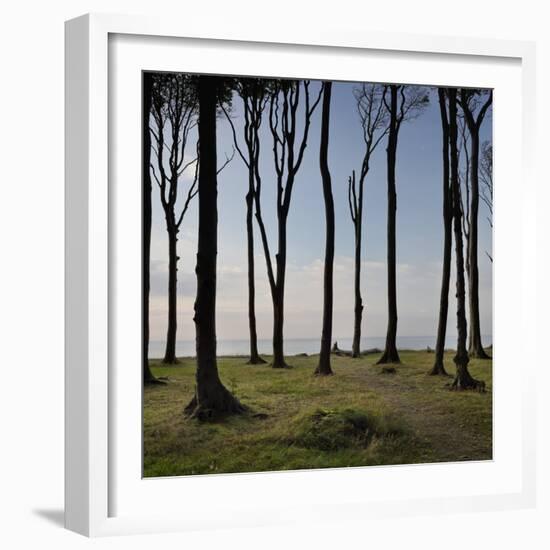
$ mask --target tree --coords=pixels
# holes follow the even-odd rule
[[[460,204],[460,195],[458,165],[457,127],[457,93],[455,88],[448,88],[449,106],[449,131],[451,183],[452,193],[454,226],[456,269],[457,324],[457,349],[454,359],[456,370],[456,375],[451,388],[456,390],[475,389],[484,389],[484,383],[476,380],[471,376],[468,370],[469,356],[466,345],[467,331],[466,311],[464,258],[462,228],[462,210]]]
[[[150,122],[153,92],[153,75],[149,73],[143,73],[143,93],[142,110],[143,130],[142,153],[142,172],[143,190],[142,213],[143,218],[142,225],[143,252],[142,259],[142,309],[142,363],[144,384],[162,383],[151,372],[148,361],[149,341],[149,311],[150,289],[150,257],[152,210],[151,204],[152,186],[150,170],[151,156],[151,145]]]
[[[198,159],[186,160],[186,148],[191,130],[196,126],[196,117],[197,105],[195,77],[181,74],[158,75],[153,98],[152,111],[155,127],[151,132],[155,140],[156,168],[151,164],[155,180],[160,190],[160,199],[164,212],[168,237],[169,264],[168,269],[168,321],[166,345],[163,362],[169,364],[177,364],[176,351],[177,321],[177,274],[179,258],[177,248],[178,236],[181,225],[190,203],[197,193]],[[176,205],[178,198],[178,188],[181,176],[194,164],[195,166],[195,175],[180,213],[176,214]],[[164,157],[168,150],[168,158]]]
[[[396,345],[397,325],[398,320],[397,309],[396,282],[396,218],[397,202],[395,173],[398,137],[401,126],[404,121],[416,118],[430,101],[425,89],[418,87],[392,84],[385,87],[382,99],[389,114],[389,122],[387,150],[387,260],[388,324],[385,349],[377,364],[394,363],[401,363]],[[387,98],[388,92],[390,97],[388,103]]]
[[[246,148],[244,154],[239,144],[234,124],[227,110],[221,106],[231,126],[235,146],[248,171],[248,190],[245,198],[246,202],[247,259],[248,265],[248,309],[250,344],[250,355],[249,364],[265,364],[258,351],[255,306],[255,272],[254,249],[254,202],[256,190],[256,182],[259,177],[259,167],[260,145],[259,132],[265,107],[269,98],[269,82],[264,79],[252,78],[238,78],[233,81],[233,86],[242,101],[244,116],[243,136]]]
[[[460,92],[460,103],[470,135],[470,182],[471,186],[470,207],[470,223],[468,243],[468,271],[469,293],[470,333],[469,352],[470,356],[485,359],[489,358],[482,345],[479,310],[479,281],[478,258],[478,218],[480,193],[479,188],[479,132],[486,114],[492,103],[492,91],[484,92],[480,90],[462,88]]]
[[[362,131],[365,148],[358,180],[354,169],[348,180],[348,199],[351,218],[354,226],[355,251],[354,268],[354,331],[352,349],[352,357],[356,358],[360,356],[361,325],[364,306],[362,301],[361,288],[361,256],[364,188],[364,183],[370,168],[370,160],[374,151],[382,139],[388,133],[388,114],[382,99],[384,89],[383,85],[363,83],[361,87],[354,90]]]
[[[322,86],[323,94],[321,129],[320,152],[320,167],[325,207],[326,227],[326,237],[324,271],[324,287],[323,318],[321,344],[319,363],[315,371],[315,375],[333,375],[330,358],[331,349],[333,314],[333,281],[335,238],[335,218],[331,179],[328,163],[329,128],[330,122],[330,107],[332,82],[324,82]]]
[[[203,420],[222,414],[237,414],[245,412],[246,408],[226,389],[220,379],[217,367],[216,348],[216,287],[218,219],[217,208],[217,173],[216,122],[217,103],[223,92],[223,81],[219,76],[198,76],[198,93],[199,115],[198,125],[199,153],[198,201],[199,213],[197,258],[196,265],[197,288],[194,320],[196,328],[196,352],[197,362],[195,395],[185,409],[185,415]]]
[[[447,114],[447,94],[444,88],[438,88],[438,94],[442,127],[443,159],[443,212],[444,244],[442,278],[439,314],[434,366],[430,372],[431,375],[447,375],[444,365],[444,356],[448,311],[452,250],[452,224],[453,220],[452,203],[452,191],[449,174],[449,122]]]
[[[279,80],[274,82],[274,89],[269,98],[269,125],[273,140],[273,156],[276,175],[277,195],[276,213],[277,217],[277,250],[274,268],[261,207],[261,180],[257,172],[255,197],[256,215],[264,252],[273,306],[273,368],[288,368],[284,355],[284,302],[287,249],[287,222],[296,175],[301,165],[306,147],[312,115],[321,98],[322,88],[312,104],[310,98],[310,81]],[[298,108],[303,93],[304,103],[302,110],[304,125],[301,137],[297,137]]]
[[[492,218],[493,214],[493,149],[491,143],[487,141],[484,141],[481,147],[480,164],[480,170],[479,175],[481,184],[480,191],[480,198],[485,204],[489,212],[487,220],[491,229],[493,226]],[[493,261],[492,256],[486,250],[486,254],[491,262]]]

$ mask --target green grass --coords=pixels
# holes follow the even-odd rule
[[[492,459],[492,361],[473,360],[470,365],[472,375],[486,383],[487,393],[450,391],[447,385],[453,380],[426,375],[434,359],[433,354],[422,351],[400,351],[402,364],[397,366],[395,374],[381,373],[381,367],[374,364],[379,356],[373,355],[358,359],[332,356],[333,377],[314,377],[313,373],[318,357],[292,357],[288,360],[294,368],[287,370],[273,369],[266,365],[247,365],[245,358],[219,358],[219,368],[222,381],[242,402],[251,408],[252,414],[230,417],[214,422],[203,423],[183,417],[183,409],[194,393],[195,361],[183,358],[178,366],[167,367],[154,360],[150,362],[154,376],[169,378],[165,386],[146,386],[144,393],[144,473],[145,477],[318,468]],[[455,372],[450,352],[446,357],[447,372]]]

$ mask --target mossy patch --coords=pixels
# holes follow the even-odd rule
[[[318,409],[312,413],[305,415],[298,420],[296,427],[296,435],[293,439],[293,443],[308,449],[316,449],[326,451],[355,447],[362,448],[367,447],[375,437],[396,436],[403,435],[405,431],[404,427],[394,420],[379,414],[348,408],[343,410],[333,409]]]

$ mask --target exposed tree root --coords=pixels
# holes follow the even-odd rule
[[[334,373],[330,367],[329,365],[328,370],[326,368],[322,368],[320,367],[322,366],[318,365],[314,372],[314,376],[332,376],[335,374]]]
[[[436,362],[433,367],[428,373],[428,375],[435,376],[443,376],[448,377],[450,376],[446,371],[442,362]]]
[[[399,355],[397,351],[398,350],[389,350],[391,351],[386,350],[383,354],[381,358],[377,361],[376,365],[389,364],[399,364],[401,363]]]
[[[249,411],[247,407],[243,405],[220,383],[214,390],[205,395],[199,400],[196,393],[192,400],[184,409],[184,415],[201,421],[212,420],[222,417],[235,414],[243,414]]]
[[[289,369],[293,368],[292,366],[283,361],[284,362],[273,362],[271,365],[272,368],[279,369]]]
[[[470,349],[468,353],[470,358],[474,358],[486,360],[491,359],[492,357],[486,353],[486,351],[482,348],[480,349]]]
[[[164,358],[161,364],[174,365],[180,364],[180,361],[176,358],[172,359],[168,359]]]
[[[451,391],[461,391],[470,390],[477,391],[483,394],[486,390],[486,386],[484,381],[480,381],[473,378],[468,374],[467,376],[456,376],[450,387]]]
[[[144,385],[146,386],[159,385],[166,385],[167,383],[165,380],[153,377],[152,378],[148,378],[144,380]]]
[[[163,379],[156,378],[152,373],[148,364],[146,363],[144,367],[144,372],[143,370],[144,378],[144,385],[162,385],[166,383],[161,380]]]
[[[254,365],[263,364],[267,364],[267,360],[266,362],[261,356],[257,356],[255,357],[251,357],[247,362],[246,364]]]

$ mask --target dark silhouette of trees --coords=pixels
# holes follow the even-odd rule
[[[160,190],[160,198],[164,212],[168,237],[169,262],[168,275],[168,322],[166,346],[163,362],[169,364],[177,364],[176,351],[177,313],[177,267],[179,258],[177,248],[179,230],[190,203],[197,193],[198,159],[187,160],[185,154],[190,132],[195,127],[197,106],[195,77],[179,74],[157,75],[152,105],[152,113],[155,126],[151,131],[155,141],[156,168],[151,164],[155,180]],[[180,213],[176,213],[179,180],[185,171],[195,163],[195,176],[192,183],[189,187],[186,199]]]
[[[150,289],[150,256],[151,238],[152,208],[151,204],[152,186],[150,170],[151,148],[150,120],[153,92],[153,75],[149,73],[143,73],[143,82],[142,119],[143,129],[142,152],[142,182],[143,187],[142,196],[142,236],[143,244],[142,267],[142,363],[144,384],[162,383],[151,372],[148,361],[149,339],[149,311]]]
[[[283,336],[284,320],[284,302],[287,252],[287,222],[296,175],[302,163],[307,142],[312,115],[321,98],[322,89],[312,103],[310,99],[310,81],[279,80],[273,82],[274,90],[270,95],[269,104],[269,125],[273,140],[273,156],[276,175],[277,197],[276,213],[277,217],[277,250],[274,268],[261,207],[261,179],[257,171],[255,197],[256,217],[260,231],[273,305],[273,368],[288,368],[284,355],[284,340]],[[301,109],[304,122],[302,136],[297,135],[298,108],[301,104],[303,94],[303,105]]]
[[[480,149],[479,136],[480,128],[487,112],[492,103],[492,91],[484,92],[477,90],[463,88],[460,92],[460,103],[470,135],[470,183],[471,187],[470,200],[470,216],[468,246],[468,272],[469,294],[470,331],[469,352],[470,356],[485,359],[489,358],[482,345],[479,312],[479,282],[478,259],[478,219],[480,192],[479,187],[479,153]]]
[[[454,359],[456,367],[456,375],[451,388],[457,390],[474,389],[483,389],[485,383],[475,380],[468,371],[469,355],[466,345],[467,331],[466,308],[463,239],[461,218],[462,214],[460,199],[457,133],[457,93],[455,88],[449,88],[447,92],[449,99],[449,129],[451,184],[452,190],[455,246],[456,268],[457,325],[458,336],[457,341],[457,349]]]
[[[480,197],[487,207],[489,214],[487,218],[490,227],[493,227],[492,217],[493,215],[493,149],[491,143],[486,141],[481,145],[480,166],[479,174],[481,186],[480,187]],[[491,262],[493,261],[492,255],[486,251],[486,254]]]
[[[265,364],[258,351],[255,306],[255,272],[254,249],[254,205],[256,190],[256,183],[259,178],[259,167],[260,145],[259,131],[261,126],[262,116],[269,97],[269,80],[256,78],[236,78],[231,84],[242,101],[244,116],[244,126],[243,130],[245,146],[245,152],[240,148],[234,124],[227,110],[221,106],[231,126],[235,146],[248,171],[248,190],[245,198],[246,202],[247,259],[248,265],[248,309],[250,344],[250,355],[249,364]]]
[[[194,320],[196,328],[196,350],[197,362],[195,395],[185,409],[187,415],[200,419],[206,419],[222,414],[234,414],[243,413],[246,409],[225,387],[220,380],[217,367],[216,348],[216,286],[218,218],[217,209],[217,175],[216,120],[218,99],[223,95],[223,80],[216,76],[198,76],[198,87],[199,118],[198,122],[199,156],[198,197],[199,215],[197,260],[196,265],[197,289]]]
[[[358,358],[360,354],[361,326],[364,306],[362,301],[361,288],[361,257],[364,185],[370,166],[371,157],[377,146],[388,131],[388,113],[382,100],[384,89],[383,85],[363,83],[361,87],[354,90],[358,113],[360,118],[365,149],[358,180],[354,169],[348,180],[348,199],[351,218],[354,226],[355,251],[354,266],[354,331],[352,349],[352,357]]]
[[[330,106],[332,86],[332,82],[324,82],[322,86],[323,93],[320,150],[319,158],[324,200],[325,207],[326,227],[325,259],[324,266],[324,287],[323,316],[321,346],[318,366],[315,371],[315,375],[333,375],[330,358],[331,350],[333,313],[333,281],[335,238],[335,218],[331,179],[328,163],[328,152],[330,117]]]
[[[444,243],[442,277],[439,315],[434,365],[429,374],[434,375],[447,375],[444,365],[444,355],[447,324],[452,252],[452,224],[453,220],[452,203],[452,189],[450,184],[449,163],[449,122],[447,112],[447,94],[445,88],[438,88],[438,94],[442,126],[443,160],[443,213]]]
[[[397,325],[398,320],[397,309],[396,280],[396,219],[397,201],[395,172],[398,140],[399,132],[403,121],[416,118],[427,104],[429,99],[424,88],[418,87],[392,84],[385,87],[382,99],[389,114],[389,122],[387,152],[387,256],[388,310],[388,324],[385,349],[377,364],[394,363],[401,363],[396,345]],[[389,104],[387,97],[389,93]]]

